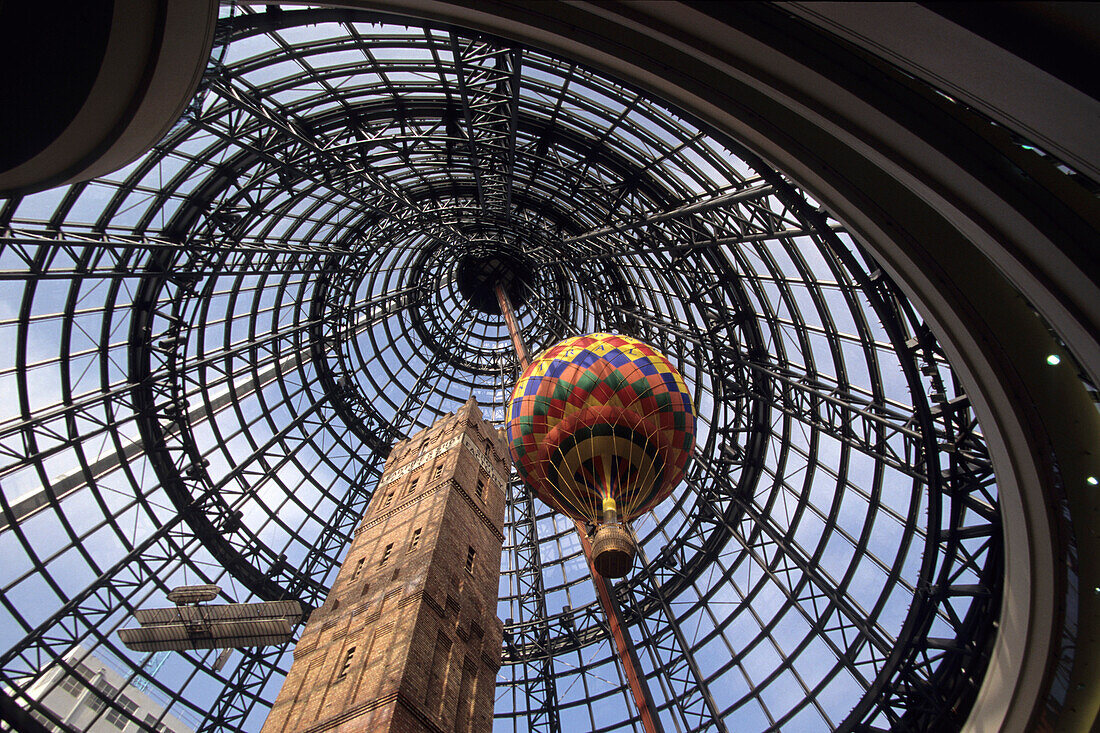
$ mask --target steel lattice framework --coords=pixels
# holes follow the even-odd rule
[[[147,156],[107,178],[0,203],[0,331],[3,335],[0,491],[0,682],[24,706],[30,683],[80,643],[198,730],[257,730],[290,664],[289,647],[237,654],[216,673],[211,652],[173,653],[152,676],[149,656],[125,651],[114,633],[136,607],[159,604],[166,588],[186,582],[220,583],[232,600],[296,598],[309,608],[321,603],[392,444],[474,396],[498,422],[518,365],[504,323],[470,288],[491,264],[507,273],[523,335],[535,351],[569,335],[604,329],[643,338],[668,353],[693,389],[700,416],[700,444],[685,484],[637,526],[641,566],[614,588],[667,730],[948,730],[960,727],[983,675],[999,612],[1002,555],[996,485],[978,424],[932,332],[859,245],[793,182],[750,153],[655,100],[590,70],[539,51],[442,27],[385,25],[368,15],[332,10],[225,11],[211,64],[195,104]],[[498,616],[507,619],[495,730],[639,730],[573,528],[512,482]],[[111,710],[142,726],[114,695],[89,688]]]

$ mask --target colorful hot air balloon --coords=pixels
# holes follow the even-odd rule
[[[695,410],[683,379],[667,358],[645,343],[626,336],[596,333],[564,340],[540,354],[522,373],[513,391],[507,429],[513,461],[520,476],[547,505],[575,519],[597,524],[593,546],[597,571],[608,577],[622,577],[631,567],[635,544],[628,530],[621,525],[659,504],[681,480],[695,441]]]

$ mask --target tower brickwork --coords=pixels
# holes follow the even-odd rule
[[[503,436],[484,419],[473,397],[457,411],[393,448],[375,493],[325,603],[310,618],[295,649],[293,664],[263,729],[263,733],[440,732],[481,733],[491,731],[495,680],[500,661],[502,624],[496,616],[508,456]]]

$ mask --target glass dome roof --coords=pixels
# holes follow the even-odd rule
[[[974,415],[931,331],[875,262],[803,189],[746,149],[633,88],[554,55],[445,27],[385,24],[366,14],[332,10],[258,11],[226,10],[201,92],[177,126],[146,156],[108,177],[0,203],[2,361],[0,570],[3,683],[18,696],[49,668],[73,666],[75,647],[94,654],[195,730],[258,730],[290,664],[290,647],[238,652],[218,671],[211,651],[143,656],[123,649],[115,633],[136,608],[161,605],[167,587],[216,582],[233,601],[293,598],[320,605],[394,441],[414,433],[473,397],[498,424],[519,366],[504,321],[485,292],[487,282],[505,282],[532,352],[572,335],[604,330],[642,338],[667,353],[690,385],[699,414],[698,445],[685,482],[634,527],[642,546],[635,570],[615,591],[667,730],[948,730],[960,726],[981,681],[998,614],[1002,564],[996,485]],[[511,483],[498,614],[507,624],[493,730],[641,730],[573,526]],[[123,708],[117,695],[100,691],[104,713]]]

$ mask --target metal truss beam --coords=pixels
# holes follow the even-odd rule
[[[25,682],[56,666],[64,668],[68,676],[80,677],[74,668],[62,658],[78,645],[102,646],[107,649],[117,649],[109,636],[128,619],[127,609],[133,609],[158,590],[167,591],[167,583],[181,567],[182,559],[202,547],[197,539],[184,537],[182,543],[172,539],[183,527],[182,517],[176,515],[161,524],[82,590],[68,599],[59,610],[32,628],[24,626],[25,635],[0,656],[0,681],[19,698],[26,700]],[[136,726],[144,723],[123,705],[118,689],[111,696],[84,681],[84,689],[102,706],[96,719],[113,710]],[[179,693],[154,679],[150,681],[163,694],[171,698]],[[135,669],[130,678],[135,680],[141,671]]]
[[[297,633],[291,642],[268,647],[250,648],[239,650],[242,657],[212,708],[204,717],[196,733],[214,733],[220,731],[242,731],[249,716],[258,705],[264,705],[262,693],[271,678],[276,674],[284,674],[276,663],[297,643]]]
[[[970,670],[986,667],[992,650],[992,639],[977,632],[982,618],[1000,611],[999,577],[1003,570],[999,559],[1002,531],[996,505],[996,483],[988,453],[968,398],[961,396],[933,407],[936,418],[946,427],[943,446],[950,460],[943,472],[943,492],[950,502],[943,539],[944,555],[935,576],[924,581],[916,598],[912,633],[903,649],[896,650],[894,663],[898,671],[894,679],[902,681],[871,688],[880,694],[863,699],[853,712],[866,721],[874,720],[881,710],[898,728],[928,730],[961,727],[965,720],[955,700],[972,701],[979,686]],[[945,622],[951,633],[942,636]],[[940,630],[931,631],[936,620]]]
[[[505,652],[509,654],[511,662],[524,665],[523,690],[526,697],[527,729],[535,733],[555,733],[561,730],[546,603],[546,596],[533,497],[529,489],[514,476],[509,483],[509,506],[513,552],[518,618],[505,621],[508,635]]]
[[[484,212],[497,212],[510,219],[513,184],[512,166],[515,156],[519,85],[523,56],[519,49],[505,48],[481,38],[463,38],[451,33],[451,44],[461,96],[467,146],[477,188],[478,204]]]
[[[304,578],[299,570],[291,567],[237,521],[241,504],[249,500],[251,481],[262,479],[293,456],[285,441],[293,433],[319,418],[322,404],[333,398],[334,392],[323,393],[309,407],[237,464],[215,487],[207,480],[203,457],[197,449],[183,410],[165,413],[163,405],[181,405],[188,391],[177,373],[181,347],[185,342],[180,315],[185,301],[194,296],[194,289],[154,275],[141,282],[133,327],[135,344],[145,344],[145,350],[131,350],[131,368],[135,384],[132,391],[138,410],[143,442],[160,448],[148,455],[162,483],[197,534],[203,537],[211,553],[243,584],[266,601],[283,597],[287,587],[301,585],[303,605],[309,606],[325,595],[325,589],[318,579]],[[405,309],[410,301],[400,294],[380,296],[356,307],[371,323]],[[274,341],[268,346],[274,358],[280,352]],[[161,351],[153,344],[168,343],[173,347]],[[156,376],[163,372],[171,377],[162,381]],[[165,425],[174,423],[177,429],[169,431]],[[167,264],[152,271],[169,269]],[[383,440],[387,450],[392,441]]]
[[[367,508],[384,461],[393,443],[385,443],[384,449],[374,450],[366,460],[358,477],[335,505],[333,513],[324,524],[321,536],[311,546],[286,591],[289,598],[315,595],[309,581],[316,579],[323,581],[337,564],[338,551],[350,540],[352,530]],[[278,658],[284,648],[276,650],[262,650],[241,659],[234,672],[233,683],[224,687],[214,709],[204,720],[200,731],[231,729],[242,725],[258,700],[258,691],[262,690],[272,676],[281,672],[270,660]],[[437,352],[434,359],[421,372],[387,430],[396,440],[403,439],[409,422],[415,420],[414,407],[424,405],[429,391],[433,389],[432,376],[438,382],[445,374],[439,368]],[[374,298],[373,303],[383,306],[387,303],[398,302],[402,310],[408,305],[406,297]],[[451,329],[456,330],[463,325],[462,319],[457,319]],[[384,318],[393,313],[383,310]],[[231,471],[222,482],[232,477]],[[316,600],[323,601],[323,593]]]
[[[772,195],[776,189],[771,185],[756,179],[745,181],[738,189],[724,193],[715,194],[658,211],[644,213],[630,220],[591,230],[582,234],[567,237],[562,240],[566,245],[575,245],[629,231],[638,234],[646,227],[680,217],[702,214],[717,208],[740,202],[755,201]]]
[[[241,89],[242,80],[227,78],[214,81],[207,88],[242,115],[226,115],[224,109],[213,109],[194,123],[223,138],[229,143],[252,151],[296,178],[303,176],[323,185],[338,188],[340,194],[369,210],[384,212],[387,218],[402,219],[416,224],[420,232],[446,242],[461,241],[462,233],[436,215],[431,209],[418,206],[403,190],[362,162],[355,149],[342,146],[340,137],[329,140],[316,137],[305,126],[286,115],[273,103],[265,103],[257,89]]]
[[[333,511],[325,523],[320,537],[312,544],[293,584],[287,588],[287,597],[298,598],[307,591],[303,581],[308,578],[327,578],[336,566],[340,550],[349,542],[352,532],[365,513],[380,475],[385,454],[373,453],[366,460],[359,474],[335,504]],[[265,704],[260,695],[272,678],[285,672],[275,663],[292,644],[250,650],[242,656],[233,672],[230,683],[223,688],[210,712],[204,718],[198,731],[240,730],[257,704]],[[308,618],[307,613],[301,620],[303,627]]]
[[[87,469],[78,469],[23,497],[11,504],[11,516],[0,516],[0,532],[24,521],[43,509],[56,505],[64,498],[93,484],[103,477],[116,471],[122,464],[131,462],[146,454],[145,443],[138,438],[124,444],[121,450],[106,455],[88,464]],[[212,398],[187,412],[187,422],[196,427],[233,405],[237,399],[246,397],[272,383],[282,374],[301,365],[302,359],[300,355],[293,355],[268,368],[257,376],[244,379],[230,390]],[[81,436],[82,441],[89,439],[86,434]]]
[[[644,582],[634,586],[633,593],[618,593],[634,610],[642,633],[638,643],[650,653],[653,665],[671,707],[678,715],[686,733],[701,731],[729,732],[680,625],[643,549],[639,548],[638,559],[640,566],[637,572]],[[642,606],[657,610],[657,613],[644,613],[639,610]]]
[[[754,357],[719,340],[704,340],[686,324],[655,313],[638,310],[626,310],[640,321],[688,342],[711,348],[729,366],[741,366],[765,378],[753,381],[751,386],[726,380],[725,389],[729,394],[747,393],[751,398],[766,401],[776,409],[867,455],[880,459],[887,465],[919,481],[930,481],[926,453],[929,440],[920,430],[917,414],[827,382],[825,376],[801,371],[793,365],[769,363],[760,355]],[[716,324],[721,330],[733,324]],[[652,334],[658,340],[665,340]]]
[[[343,276],[343,266],[338,258],[328,262],[318,279],[310,306],[310,347],[315,374],[322,391],[328,395],[334,410],[357,437],[375,454],[386,457],[394,443],[405,437],[393,421],[400,415],[388,418],[354,386],[353,369],[344,364],[346,347],[359,334],[369,330],[392,316],[405,313],[422,302],[427,294],[413,285],[392,293],[372,298],[364,304],[358,303],[354,280]]]
[[[745,182],[737,190],[714,194],[694,201],[673,204],[659,211],[645,213],[627,221],[605,226],[562,239],[568,250],[562,260],[571,265],[602,260],[615,260],[652,253],[672,253],[679,257],[698,252],[762,241],[808,235],[812,232],[794,216],[776,214],[771,208],[776,190],[774,184],[757,182]]]
[[[991,510],[993,475],[968,404],[962,397],[946,415],[951,421],[951,443],[961,454],[960,464],[947,470],[951,517],[939,541],[947,550],[934,575],[939,580],[926,576],[909,612],[907,627],[897,638],[866,622],[866,610],[852,606],[838,588],[836,580],[820,574],[815,562],[787,541],[786,532],[748,498],[728,486],[720,491],[740,507],[743,527],[726,527],[798,608],[812,609],[825,639],[832,639],[845,662],[856,666],[855,677],[875,680],[868,685],[873,693],[862,699],[848,719],[871,720],[880,712],[895,724],[907,726],[913,720],[934,725],[930,728],[917,726],[912,729],[926,730],[945,723],[958,724],[950,717],[961,687],[976,693],[972,681],[961,675],[952,686],[936,686],[931,677],[933,667],[959,670],[988,655],[989,649],[971,644],[973,626],[995,601],[991,587],[1000,568],[989,560],[1000,535],[998,515]],[[726,469],[713,459],[696,458],[718,488],[726,482]],[[726,522],[713,507],[708,490],[697,487],[702,493],[699,506],[717,526]],[[933,637],[928,634],[936,617],[955,633],[952,637]],[[951,607],[954,601],[965,602],[965,607],[956,613]],[[959,577],[981,579],[978,583],[959,582]],[[975,596],[986,600],[973,604]]]
[[[135,261],[166,252],[205,254],[210,264],[205,270],[190,270],[183,274],[197,278],[231,273],[241,274],[295,271],[316,272],[316,264],[308,257],[336,255],[353,260],[365,256],[360,248],[319,243],[270,242],[247,238],[213,240],[205,237],[190,237],[184,241],[149,235],[138,236],[116,232],[81,231],[70,227],[60,230],[42,228],[37,222],[17,220],[0,230],[0,246],[5,254],[26,265],[21,270],[0,270],[0,279],[37,280],[84,278],[136,278],[146,275],[133,267]]]
[[[0,513],[0,533],[28,519],[44,509],[57,505],[62,499],[93,484],[125,464],[146,455],[146,443],[138,437],[123,443],[120,448],[89,463],[10,503],[6,512]],[[227,383],[229,389],[212,397],[207,396],[194,407],[187,410],[185,420],[194,429],[239,401],[265,388],[306,363],[308,350],[284,357],[262,371]],[[42,459],[88,441],[112,428],[106,425],[97,430],[84,430],[78,439],[71,439],[62,432],[55,432],[49,425],[77,418],[85,411],[97,408],[105,398],[102,394],[92,394],[87,400],[73,402],[59,411],[42,411],[35,414],[32,420],[0,426],[0,440],[31,432],[48,439],[51,448],[35,453]],[[411,306],[406,290],[370,299],[356,306],[348,317],[354,325],[350,333],[354,335]],[[293,331],[313,324],[306,323],[292,329],[272,333],[236,344],[232,348],[207,354],[204,359],[191,361],[194,367],[219,364],[229,357],[251,353],[273,340],[290,337]],[[10,456],[16,467],[26,459],[24,454]],[[166,432],[173,433],[179,430],[173,422],[165,425]],[[129,388],[120,386],[118,396],[122,397]],[[192,395],[184,394],[183,399],[188,400]]]

